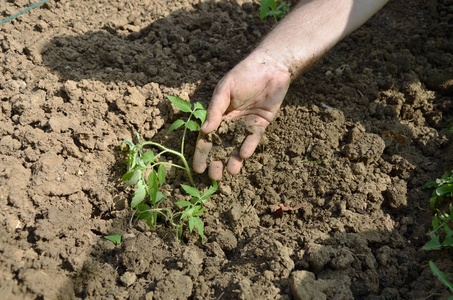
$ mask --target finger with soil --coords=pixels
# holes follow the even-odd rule
[[[203,138],[205,137],[200,133],[199,137],[196,144],[196,149],[194,154],[193,163],[193,168],[195,172],[199,173],[203,173],[205,170],[207,166],[207,162],[209,153],[212,147],[212,142],[209,141]]]
[[[247,136],[242,144],[240,151],[240,157],[243,159],[247,159],[251,157],[259,144],[263,134],[264,134],[264,129],[260,128],[259,129],[257,128],[254,132]]]
[[[208,176],[212,179],[219,181],[222,177],[223,169],[223,163],[220,161],[212,161],[210,164],[208,172]]]
[[[227,168],[228,173],[232,175],[235,175],[239,173],[242,166],[243,159],[239,156],[239,150],[235,149],[231,154],[231,155],[228,161]]]

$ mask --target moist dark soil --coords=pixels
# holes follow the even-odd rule
[[[427,242],[433,212],[429,206],[430,192],[420,187],[453,168],[452,134],[444,126],[453,119],[453,3],[449,0],[412,0],[390,1],[378,14],[344,40],[292,84],[277,117],[268,128],[261,144],[237,176],[225,175],[201,216],[205,227],[205,240],[187,232],[177,242],[173,229],[163,221],[153,230],[144,221],[131,219],[132,188],[125,189],[120,177],[127,171],[120,143],[125,139],[135,139],[135,131],[145,139],[161,142],[170,147],[179,148],[178,135],[165,136],[170,124],[180,116],[164,95],[171,95],[208,104],[216,83],[252,49],[274,25],[273,19],[260,21],[257,1],[227,1],[157,0],[153,1],[57,0],[48,2],[0,27],[0,297],[4,299],[445,299],[449,292],[433,275],[427,263],[432,259],[443,272],[453,272],[451,257],[447,251],[425,251],[420,248]],[[176,170],[164,187],[169,199],[181,199],[181,184],[188,184],[185,175]],[[36,1],[12,0],[0,2],[1,19],[13,14]],[[206,173],[194,177],[197,185],[204,188],[211,183]],[[193,154],[196,134],[189,134],[187,144],[189,161]],[[117,246],[103,237],[122,233],[122,243]],[[275,214],[275,207],[294,208]],[[239,139],[233,130],[231,139]]]

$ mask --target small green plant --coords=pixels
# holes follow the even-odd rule
[[[453,247],[453,203],[448,204],[448,211],[439,209],[438,206],[447,198],[453,198],[453,171],[449,173],[447,171],[442,177],[431,182],[426,183],[422,188],[432,188],[433,190],[430,200],[430,205],[436,212],[431,223],[433,228],[427,235],[431,238],[423,247],[424,250],[439,250],[445,247]],[[431,260],[429,263],[432,271],[444,285],[448,287],[453,294],[453,284],[449,279],[452,274],[446,274],[439,270]],[[447,299],[453,300],[453,295]]]
[[[187,221],[190,233],[195,227],[203,241],[204,235],[203,223],[199,216],[206,209],[202,207],[212,194],[216,192],[218,186],[215,180],[209,188],[202,193],[198,190],[194,183],[188,163],[184,155],[184,147],[187,130],[198,131],[201,126],[193,118],[198,119],[202,124],[206,118],[206,111],[201,103],[197,102],[193,106],[187,101],[178,97],[166,96],[179,110],[190,114],[187,120],[178,119],[170,126],[168,133],[181,127],[184,127],[180,150],[176,151],[152,141],[140,141],[140,137],[137,132],[138,143],[134,144],[130,139],[124,141],[129,150],[127,160],[127,172],[122,178],[125,183],[125,187],[136,186],[131,204],[131,208],[135,210],[135,216],[146,221],[149,226],[155,229],[159,215],[176,228],[177,239],[181,237],[184,225]],[[181,209],[175,211],[170,207],[161,207],[166,197],[159,189],[164,184],[166,175],[166,166],[173,167],[185,170],[191,185],[181,184],[182,189],[191,197],[191,201],[181,201],[173,203]],[[172,154],[181,160],[180,164],[159,160],[163,154]],[[152,148],[144,150],[147,146]]]
[[[261,20],[262,20],[266,17],[273,17],[276,23],[278,22],[278,19],[282,19],[289,11],[290,4],[285,2],[281,0],[281,2],[277,7],[277,1],[275,0],[261,0],[259,9],[260,15]]]
[[[104,236],[104,238],[112,242],[117,245],[121,244],[122,235],[121,234],[119,235],[114,235]]]
[[[430,188],[434,189],[431,196],[430,201],[430,205],[432,209],[436,209],[436,205],[446,197],[453,197],[453,171],[449,174],[448,172],[444,173],[442,177],[437,179],[434,181],[429,182],[422,186],[423,189]]]
[[[449,204],[449,212],[441,211],[437,208],[437,212],[433,218],[432,223],[433,228],[428,234],[430,240],[423,247],[424,250],[439,250],[443,247],[453,247],[453,230],[451,229],[451,225],[453,221],[453,204]]]

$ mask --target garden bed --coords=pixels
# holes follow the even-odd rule
[[[260,21],[257,2],[233,1],[74,1],[65,0],[49,2],[0,27],[0,99],[0,298],[5,299],[268,299],[426,299],[448,295],[443,285],[434,277],[427,263],[432,258],[443,272],[452,272],[451,260],[446,253],[423,251],[433,214],[429,206],[430,193],[420,187],[453,168],[452,134],[443,126],[453,118],[453,46],[451,1],[391,1],[372,19],[338,45],[307,72],[293,82],[275,121],[270,125],[260,146],[236,177],[225,175],[202,216],[205,229],[204,243],[197,235],[186,232],[178,242],[172,228],[161,222],[156,231],[134,218],[130,224],[132,189],[124,189],[125,158],[120,145],[124,139],[134,139],[136,130],[146,141],[152,139],[171,147],[178,147],[178,132],[165,136],[170,125],[179,116],[164,95],[172,95],[208,105],[214,87],[225,73],[243,59],[273,26],[273,19]],[[180,201],[181,183],[188,184],[183,172],[172,170],[164,189],[170,200]],[[17,12],[31,4],[26,0],[13,0],[0,3],[2,18]],[[192,158],[196,134],[191,132],[186,143],[188,157]],[[210,179],[205,174],[193,176],[198,186],[209,186]],[[122,243],[117,246],[103,237],[122,233]],[[275,213],[275,204],[298,209]]]

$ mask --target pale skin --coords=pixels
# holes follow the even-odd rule
[[[201,128],[195,151],[193,166],[195,172],[200,173],[204,172],[208,166],[207,160],[212,144],[204,139],[205,135],[217,129],[223,119],[230,119],[243,117],[247,125],[251,126],[255,129],[243,142],[240,148],[232,152],[226,167],[228,173],[234,175],[239,173],[244,160],[252,156],[266,128],[275,117],[289,88],[291,81],[303,72],[342,39],[363,24],[383,6],[388,0],[302,0],[264,39],[249,55],[222,78],[215,88],[207,113],[207,119]],[[220,180],[223,173],[223,165],[219,160],[210,163],[208,174],[212,179]]]

